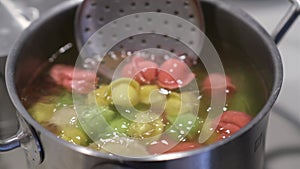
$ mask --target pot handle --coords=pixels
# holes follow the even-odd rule
[[[272,32],[272,37],[274,40],[276,44],[278,44],[289,29],[291,26],[295,21],[300,14],[300,0],[290,0],[290,1],[292,4],[288,11],[278,25],[275,29],[273,33]]]
[[[24,151],[26,155],[28,161],[28,165],[32,166],[36,166],[42,162],[43,158],[43,153],[41,145],[36,133],[35,132],[25,121],[22,117],[19,116],[19,113],[17,113],[17,118],[19,122],[19,129],[15,135],[9,138],[2,140],[0,140],[0,153],[3,152],[9,151],[18,148],[22,148]]]

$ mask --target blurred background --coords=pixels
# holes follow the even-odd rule
[[[279,97],[272,111],[268,129],[266,144],[266,164],[265,169],[295,169],[300,167],[300,113],[299,109],[300,105],[300,38],[300,17],[280,43],[278,47],[282,56],[284,67],[284,80],[282,89]],[[0,97],[0,139],[10,137],[18,128],[16,121],[15,113],[4,113],[15,111],[8,98],[5,87],[4,74],[4,66],[6,58],[10,49],[22,31],[35,19],[36,19],[52,7],[62,2],[64,0],[0,0]],[[287,11],[290,5],[289,0],[222,0],[226,2],[243,9],[262,25],[270,34]],[[0,169],[27,169],[24,154],[22,150],[13,150],[15,151],[0,154]]]

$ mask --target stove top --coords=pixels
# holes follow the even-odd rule
[[[298,72],[300,72],[300,59],[299,55],[300,45],[300,17],[286,35],[278,46],[281,54],[284,65],[284,81],[281,93],[271,113],[267,134],[266,149],[266,164],[265,169],[292,169],[299,168],[300,164],[300,115],[298,106],[300,98],[300,76]],[[243,0],[223,0],[243,9],[256,19],[270,34],[289,7],[289,1],[277,0],[253,0],[249,1]],[[14,41],[22,30],[22,26],[13,23],[10,15],[4,12],[4,7],[1,2],[6,0],[0,0],[0,21],[2,23],[7,23],[0,25],[0,88],[1,98],[6,91],[4,85],[3,65],[5,58],[1,56],[5,56]],[[21,150],[17,150],[1,154],[0,155],[0,169],[25,169],[26,163],[23,151]],[[43,0],[29,0],[25,2],[29,4],[40,11],[44,11],[55,4],[61,2],[61,0],[53,0],[49,1]],[[0,126],[7,126],[11,129],[7,131],[0,131],[0,137],[3,137],[12,133],[16,130],[15,116],[9,117],[5,117],[6,121],[1,121],[2,117],[0,115]],[[11,111],[11,107],[6,105],[10,104],[8,100],[1,100],[0,105],[0,112]],[[10,1],[22,6],[25,1],[17,0],[12,0]],[[8,31],[14,35],[8,41]]]

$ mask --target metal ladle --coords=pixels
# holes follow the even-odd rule
[[[150,0],[114,0],[110,1],[104,0],[84,0],[78,10],[75,19],[75,36],[78,49],[83,51],[80,56],[83,60],[83,64],[85,68],[94,67],[104,59],[106,63],[101,65],[98,70],[107,77],[112,77],[115,67],[123,58],[118,58],[114,53],[108,57],[103,57],[110,51],[137,51],[149,48],[157,48],[162,49],[168,52],[163,52],[162,55],[166,55],[169,51],[178,55],[183,55],[187,56],[193,60],[197,60],[198,50],[195,54],[190,48],[200,49],[204,39],[200,37],[204,35],[198,31],[204,31],[204,22],[201,7],[198,0],[166,0],[162,1]]]

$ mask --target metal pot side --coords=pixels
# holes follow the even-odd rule
[[[269,94],[269,98],[263,109],[249,125],[230,138],[199,150],[173,154],[168,154],[151,158],[138,159],[118,157],[111,156],[90,150],[86,148],[73,145],[56,138],[56,136],[52,134],[31,118],[21,103],[19,96],[20,91],[27,85],[34,74],[38,72],[38,68],[45,62],[52,53],[62,46],[70,42],[74,43],[73,24],[76,8],[79,2],[68,2],[59,6],[33,23],[23,34],[14,47],[9,56],[6,67],[6,81],[9,93],[12,100],[18,111],[28,124],[32,126],[36,132],[42,145],[44,160],[38,168],[49,169],[114,169],[122,168],[125,169],[136,168],[151,169],[155,168],[164,169],[193,169],[197,168],[202,169],[263,169],[264,157],[265,139],[269,112],[277,97],[282,83],[282,65],[279,53],[275,44],[262,27],[245,13],[240,10],[218,1],[202,1],[205,16],[207,35],[213,40],[212,43],[229,43],[244,51],[250,58],[261,75],[264,80]]]

